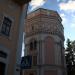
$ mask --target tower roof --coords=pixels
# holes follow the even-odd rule
[[[58,17],[61,22],[62,20],[57,11],[45,9],[44,8],[40,8],[38,9],[37,9],[29,13],[28,14],[27,20],[28,19],[29,19],[36,16],[37,15],[41,14],[45,15],[50,16]]]

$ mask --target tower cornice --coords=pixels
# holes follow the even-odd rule
[[[61,21],[62,21],[62,20],[57,11],[45,9],[44,8],[40,8],[36,10],[29,13],[28,14],[27,19],[30,19],[34,17],[40,15],[38,16],[43,15],[45,15],[51,17],[49,16],[56,17]]]

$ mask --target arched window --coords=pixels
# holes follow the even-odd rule
[[[37,41],[35,40],[33,41],[31,41],[30,44],[30,50],[36,50],[37,48]]]

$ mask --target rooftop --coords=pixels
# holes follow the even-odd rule
[[[54,16],[60,18],[61,21],[61,18],[57,11],[45,9],[44,8],[40,8],[38,9],[37,9],[29,13],[28,14],[27,20],[28,19],[29,19],[37,15],[41,14],[49,16]]]

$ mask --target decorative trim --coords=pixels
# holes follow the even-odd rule
[[[26,36],[25,37],[27,38],[34,35],[42,34],[46,34],[55,35],[59,36],[62,40],[65,40],[63,35],[58,32],[45,31],[41,31],[39,29],[36,33],[36,31],[31,33],[26,33]]]

